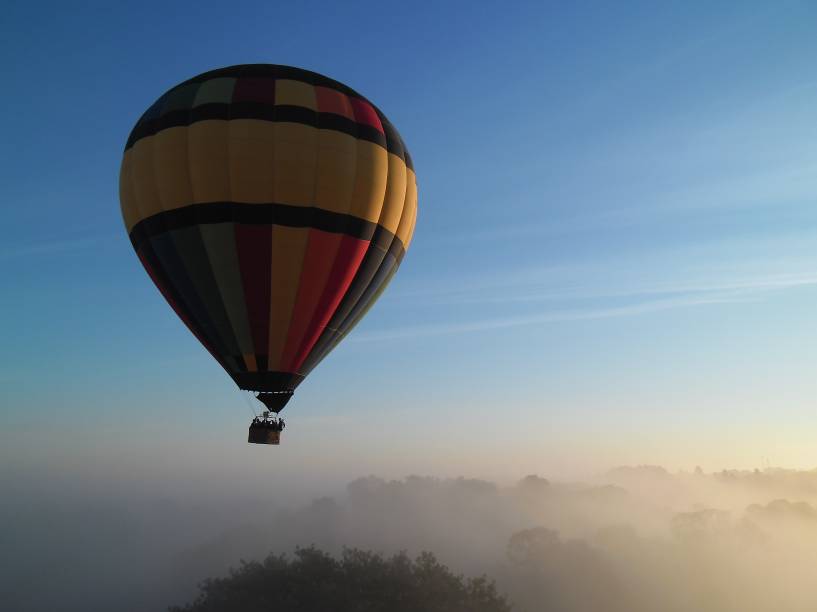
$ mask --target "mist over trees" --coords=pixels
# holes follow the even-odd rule
[[[12,497],[0,509],[0,519],[7,527],[0,549],[4,573],[0,579],[0,607],[21,612],[52,609],[137,611],[194,601],[203,578],[223,576],[242,559],[259,561],[311,545],[342,563],[345,548],[357,548],[388,561],[403,551],[412,561],[427,550],[454,575],[488,576],[517,612],[655,612],[814,612],[817,603],[817,471],[765,470],[672,473],[657,466],[618,468],[587,482],[564,482],[555,477],[526,476],[508,487],[478,479],[443,479],[413,476],[394,481],[368,476],[310,502],[289,502],[274,489],[246,498],[213,493],[207,502],[182,498],[83,498],[76,503],[21,505]]]
[[[343,496],[318,499],[299,510],[279,513],[266,533],[233,533],[243,551],[269,546],[281,551],[309,541],[338,555],[346,544],[384,552],[405,550],[414,555],[429,549],[456,572],[490,576],[516,611],[692,612],[804,611],[817,609],[817,593],[811,587],[817,577],[817,473],[780,470],[671,473],[657,466],[615,468],[592,483],[564,483],[530,474],[510,488],[475,479],[439,479],[414,476],[390,481],[369,476],[349,483]],[[198,549],[199,560],[218,557],[218,546]]]

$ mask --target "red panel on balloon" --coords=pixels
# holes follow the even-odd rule
[[[272,228],[268,225],[235,224],[236,246],[244,292],[248,319],[252,335],[258,370],[263,371],[267,369],[271,278],[271,250]]]
[[[370,242],[348,236],[311,229],[302,271],[300,284],[286,343],[281,362],[283,371],[296,372],[305,359],[348,288]]]
[[[382,124],[374,108],[367,102],[358,98],[351,97],[350,100],[354,110],[355,118],[358,123],[370,125],[382,133],[385,134]]]
[[[345,295],[359,268],[370,243],[366,240],[358,239],[344,234],[341,240],[333,268],[330,274],[324,291],[316,308],[311,322],[304,336],[304,340],[296,357],[293,371],[298,372],[303,363],[306,359]]]

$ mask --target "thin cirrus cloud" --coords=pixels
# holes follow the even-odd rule
[[[65,240],[58,240],[46,241],[30,244],[13,246],[4,250],[0,251],[0,262],[35,256],[46,256],[84,250],[95,247],[113,238],[111,235],[96,235],[87,237]]]
[[[725,291],[699,295],[691,295],[655,300],[650,300],[624,306],[592,309],[580,309],[545,312],[527,316],[486,318],[469,322],[446,323],[403,327],[380,331],[362,333],[351,338],[351,342],[375,342],[420,337],[437,336],[541,325],[558,322],[601,319],[630,316],[678,308],[749,301],[752,297],[741,292]]]
[[[618,229],[675,223],[689,214],[700,222],[711,215],[729,219],[732,224],[751,224],[754,215],[769,214],[815,220],[810,204],[817,189],[817,160],[810,146],[817,131],[811,125],[811,100],[817,91],[817,82],[806,82],[717,111],[703,122],[699,115],[680,114],[672,126],[646,124],[637,132],[609,142],[601,139],[590,154],[582,150],[581,175],[554,176],[545,193],[530,193],[525,177],[545,174],[552,160],[540,158],[521,160],[515,165],[514,186],[502,185],[502,197],[519,202],[545,198],[534,209],[547,211],[547,219],[530,218],[523,224],[509,225],[471,216],[477,225],[464,232],[447,232],[436,237],[438,241],[465,243],[477,240],[505,240],[527,236],[558,236],[578,232]],[[605,185],[601,192],[605,201],[599,201],[599,185]]]
[[[705,183],[677,188],[668,188],[659,196],[649,194],[635,195],[636,204],[621,206],[610,206],[603,209],[575,213],[543,222],[530,222],[518,225],[496,224],[467,231],[447,234],[443,237],[435,237],[438,242],[459,243],[487,240],[506,240],[528,236],[561,236],[583,231],[606,230],[666,222],[686,215],[717,214],[731,214],[737,216],[748,210],[773,210],[778,214],[785,212],[809,214],[810,210],[802,211],[803,203],[809,201],[817,190],[817,162],[809,161],[805,163],[796,163],[759,171],[753,168],[751,172],[710,180]]]
[[[403,295],[404,300],[456,306],[489,306],[521,304],[551,304],[550,308],[520,315],[486,316],[463,322],[460,316],[449,322],[402,327],[360,333],[349,339],[354,342],[373,342],[407,338],[435,336],[545,325],[549,323],[634,316],[662,311],[719,304],[736,304],[762,300],[778,292],[817,285],[817,274],[791,272],[738,274],[733,269],[732,274],[713,279],[678,278],[671,281],[623,283],[620,289],[608,283],[587,283],[583,286],[564,287],[548,290],[540,275],[535,282],[518,277],[516,283],[493,284],[482,282],[467,286],[422,291]],[[629,300],[628,304],[610,304],[623,299]],[[602,269],[592,276],[603,278]],[[559,301],[570,305],[559,307]],[[565,270],[557,269],[561,276]]]
[[[616,298],[705,294],[732,292],[747,294],[781,290],[817,284],[817,274],[780,274],[738,278],[733,280],[713,281],[693,281],[634,286],[620,289],[604,289],[588,287],[577,287],[554,290],[543,289],[545,283],[532,284],[528,287],[489,287],[485,286],[478,290],[460,289],[451,289],[446,291],[419,293],[414,296],[437,303],[463,305],[476,304],[498,304],[548,302],[564,300],[586,300]]]
[[[631,253],[600,252],[589,261],[493,269],[475,269],[469,277],[456,268],[445,278],[399,289],[385,296],[386,301],[412,306],[483,304],[487,305],[638,297],[673,296],[728,291],[759,292],[779,290],[814,284],[817,280],[817,259],[813,247],[817,235],[810,229],[783,232],[761,238],[753,236],[721,237],[691,245],[662,247]]]

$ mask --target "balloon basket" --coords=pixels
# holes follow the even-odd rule
[[[280,431],[257,427],[250,426],[248,434],[248,443],[258,444],[279,445],[280,443]]]
[[[248,443],[276,445],[280,444],[280,435],[285,425],[282,419],[271,416],[269,411],[265,411],[262,415],[254,418],[249,427],[248,434]]]

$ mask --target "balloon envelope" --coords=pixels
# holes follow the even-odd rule
[[[242,389],[289,394],[359,321],[382,292],[400,265],[414,231],[417,209],[417,187],[412,161],[399,134],[380,110],[352,89],[316,73],[285,66],[259,64],[227,67],[194,77],[165,93],[140,117],[127,142],[120,172],[120,201],[125,224],[134,248],[145,269],[176,313]]]

